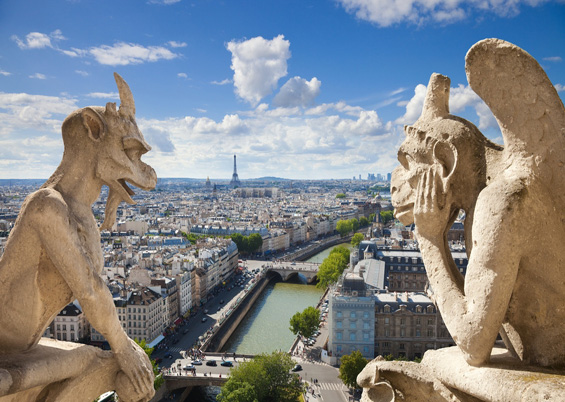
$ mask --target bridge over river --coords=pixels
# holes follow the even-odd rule
[[[317,279],[318,268],[320,264],[316,263],[308,262],[282,261],[280,262],[270,262],[265,265],[265,272],[270,275],[277,274],[281,277],[282,280],[286,282],[294,276],[302,275],[307,279],[307,283],[311,283]]]

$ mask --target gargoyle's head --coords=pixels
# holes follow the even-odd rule
[[[95,175],[101,182],[109,187],[109,194],[106,206],[105,219],[101,229],[110,229],[115,221],[117,208],[121,201],[133,204],[135,203],[131,197],[134,193],[126,182],[145,190],[153,189],[158,181],[154,169],[141,161],[140,157],[151,149],[137,126],[135,118],[135,105],[133,96],[128,85],[118,74],[114,73],[120,96],[120,106],[118,110],[115,103],[109,103],[104,107],[86,107],[76,111],[67,117],[63,124],[62,131],[65,148],[65,157],[80,158],[85,163],[91,164],[95,170]]]
[[[466,208],[469,198],[474,196],[476,185],[484,175],[484,151],[487,140],[473,124],[464,119],[451,115],[448,107],[450,83],[449,78],[438,74],[433,74],[430,79],[422,113],[419,119],[411,126],[405,126],[406,139],[400,147],[398,153],[398,159],[401,165],[393,171],[391,181],[391,200],[395,210],[395,217],[407,226],[415,221],[413,211],[418,193],[420,183],[425,172],[435,166],[441,174],[437,197],[439,207],[443,209],[449,201],[449,208]],[[447,202],[447,193],[451,194]]]

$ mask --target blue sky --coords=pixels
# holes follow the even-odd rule
[[[565,81],[565,4],[564,0],[275,0],[222,1],[152,0],[89,1],[83,0],[1,0],[0,5],[0,178],[47,178],[59,164],[63,149],[60,126],[66,115],[77,108],[117,101],[117,91],[112,74],[116,70],[129,83],[136,101],[138,123],[153,150],[143,158],[163,177],[230,179],[234,152],[238,157],[238,172],[241,179],[271,176],[299,179],[328,179],[389,172],[396,166],[396,151],[403,138],[403,125],[413,123],[419,115],[427,82],[434,71],[451,77],[451,112],[473,121],[491,140],[502,141],[496,122],[482,101],[469,89],[464,70],[464,55],[475,42],[488,37],[502,38],[525,49],[541,63],[563,100]]]

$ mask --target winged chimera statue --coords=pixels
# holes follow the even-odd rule
[[[387,362],[379,357],[368,364],[357,379],[364,388],[363,401],[392,401],[396,399],[411,401],[500,401],[565,400],[565,108],[555,89],[535,59],[517,46],[498,39],[486,39],[474,45],[466,55],[466,71],[470,86],[488,105],[499,123],[504,140],[504,148],[492,143],[470,122],[448,113],[450,80],[435,73],[431,77],[422,113],[415,125],[405,128],[407,136],[397,153],[400,165],[392,174],[391,193],[396,217],[406,225],[415,223],[417,237],[435,302],[457,347],[428,351],[420,364],[409,362]],[[461,209],[466,212],[465,227],[466,246],[469,261],[465,278],[456,269],[445,236]],[[499,335],[504,344],[496,342]]]

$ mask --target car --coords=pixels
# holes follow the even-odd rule
[[[172,359],[173,355],[172,357],[172,353],[168,352],[170,353],[165,354],[165,356],[163,357],[170,359]]]
[[[302,366],[299,364],[295,364],[295,365],[291,370],[291,371],[296,372],[296,371],[300,371],[302,370]]]
[[[202,365],[202,361],[200,360],[193,360],[192,363],[194,365]]]
[[[221,366],[228,367],[233,367],[233,363],[230,361],[222,361]]]
[[[204,314],[208,314],[208,310],[206,308],[203,312]]]
[[[203,321],[203,323],[207,321],[207,317],[203,317],[201,320],[202,323]]]
[[[183,330],[183,334],[187,334],[189,331],[189,329],[187,328]]]
[[[217,366],[217,364],[216,360],[207,360],[206,362],[206,366]]]
[[[195,366],[191,364],[189,366],[188,364],[184,366],[183,369],[186,370],[195,370]]]
[[[221,299],[219,303],[221,304],[225,303],[224,302],[223,298],[222,301]]]

